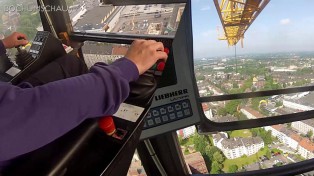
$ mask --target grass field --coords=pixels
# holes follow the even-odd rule
[[[252,133],[248,130],[236,130],[231,133],[230,138],[238,137],[249,138],[247,137],[252,137]]]

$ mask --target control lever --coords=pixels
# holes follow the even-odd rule
[[[31,54],[26,51],[28,50],[22,49],[19,47],[17,47],[18,53],[17,51],[16,58],[16,64],[17,64],[19,69],[23,70],[27,64],[28,65],[33,59],[33,58]]]
[[[157,88],[158,81],[158,77],[157,80],[155,76],[160,77],[162,72],[164,71],[165,65],[165,61],[160,59],[156,63],[156,64],[146,72],[140,76],[138,80],[136,82],[132,82],[130,83],[131,89],[128,99],[128,103],[129,103],[136,105],[140,105],[145,103],[143,102],[148,102],[148,99],[151,98]],[[168,53],[166,54],[168,55],[169,54],[169,50],[168,48],[164,48],[164,52]]]

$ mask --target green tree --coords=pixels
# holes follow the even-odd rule
[[[270,150],[267,150],[266,153],[266,157],[269,159],[271,159],[271,154]]]
[[[256,137],[259,133],[259,129],[258,128],[254,128],[250,130],[252,134],[253,137]]]
[[[313,131],[311,130],[307,132],[307,137],[310,138],[313,136]]]
[[[220,150],[215,146],[209,146],[206,151],[206,155],[208,156],[211,161],[215,160],[213,158],[213,157],[216,152],[220,152]]]
[[[237,83],[233,83],[233,88],[235,89],[239,88],[239,85]]]
[[[227,112],[225,108],[219,108],[217,112],[218,115],[222,116],[226,116],[227,114]]]
[[[236,173],[238,170],[238,166],[236,165],[233,165],[229,166],[229,171],[228,169],[229,173]]]
[[[245,115],[241,112],[238,113],[237,112],[235,116],[238,118],[239,121],[243,121],[248,120],[247,116]]]
[[[271,133],[271,131],[266,131],[265,129],[261,128],[254,128],[250,130],[252,134],[253,138],[254,137],[258,136],[261,137],[266,145],[271,144],[273,141]]]
[[[219,163],[223,163],[225,159],[226,158],[222,155],[224,154],[221,154],[221,153],[217,151],[218,152],[215,152],[213,156],[213,160],[218,162]]]
[[[189,154],[189,151],[187,147],[186,147],[184,151],[185,156],[186,155]]]
[[[199,151],[203,156],[206,152],[205,153],[206,149],[206,146],[210,145],[209,144],[208,139],[203,135],[195,134],[193,137],[193,143],[195,147],[195,150]]]
[[[241,102],[240,100],[232,100],[228,102],[225,107],[227,113],[232,115],[237,112],[237,109]]]
[[[211,174],[217,174],[221,173],[222,166],[223,165],[217,162],[218,161],[213,161],[211,167],[210,175]]]
[[[263,136],[261,136],[263,139],[265,144],[267,145],[272,143],[272,138],[271,131],[267,131],[266,133],[264,132]]]
[[[252,98],[252,103],[251,107],[256,110],[259,110],[259,107],[260,101],[265,99],[265,97],[255,97],[257,98]]]

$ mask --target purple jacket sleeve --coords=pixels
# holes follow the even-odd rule
[[[127,59],[121,58],[109,66],[99,63],[92,67],[90,73],[76,77],[54,82],[41,86],[33,88],[22,88],[5,83],[0,83],[0,161],[8,160],[36,149],[45,145],[66,133],[78,125],[87,118],[114,114],[117,110],[119,106],[129,95],[129,82],[137,79],[139,75],[136,65]]]
[[[2,41],[0,41],[0,56],[5,55],[6,54],[6,50],[4,46]]]

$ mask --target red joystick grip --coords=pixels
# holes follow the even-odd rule
[[[171,52],[170,51],[169,49],[165,47],[164,50],[164,51],[167,55]]]
[[[99,126],[106,134],[110,136],[115,133],[116,129],[113,119],[113,117],[111,116],[107,116],[102,118],[99,120]]]
[[[159,62],[157,62],[157,70],[159,71],[163,71],[165,67],[165,62],[161,61]]]

